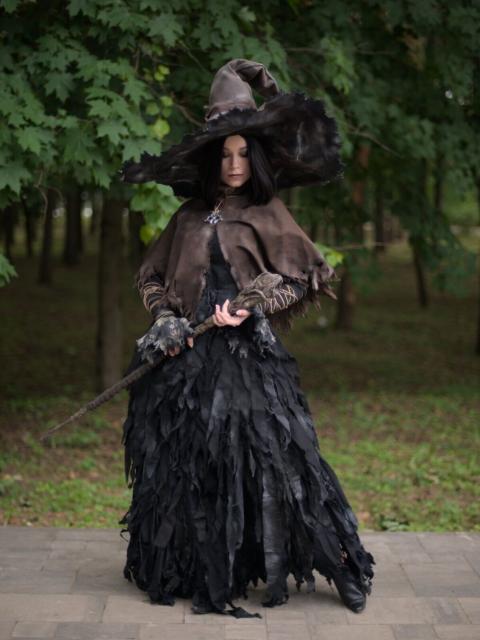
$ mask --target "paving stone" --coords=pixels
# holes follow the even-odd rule
[[[369,601],[365,610],[358,614],[347,610],[348,623],[356,625],[361,624],[451,624],[467,622],[466,617],[459,604],[455,598],[380,598],[376,599],[372,597]]]
[[[78,574],[73,583],[70,592],[73,594],[96,595],[103,595],[108,596],[113,594],[126,597],[133,596],[137,588],[134,584],[130,583],[120,574],[99,574],[97,575],[88,575]]]
[[[392,629],[396,640],[438,640],[438,639],[433,626],[420,624],[411,624],[407,625],[392,625]]]
[[[429,532],[422,532],[417,534],[419,542],[428,553],[443,554],[447,556],[450,554],[457,554],[466,551],[480,551],[480,536],[474,533],[464,532],[443,533]]]
[[[139,636],[139,625],[132,623],[75,623],[58,623],[55,640],[105,640],[109,639],[116,640],[136,640]],[[161,634],[157,634],[157,638],[161,636]]]
[[[357,627],[349,625],[321,625],[312,629],[312,640],[395,640],[392,630],[388,625],[366,625],[363,627]]]
[[[311,626],[302,624],[297,622],[278,622],[276,623],[271,623],[267,625],[267,636],[268,640],[310,640],[314,637],[311,631]]]
[[[139,640],[225,640],[225,625],[197,624],[182,624],[169,623],[160,625],[156,624],[142,625],[139,631]]]
[[[191,612],[191,600],[178,598],[173,607],[151,604],[147,595],[122,577],[128,542],[120,537],[120,529],[72,529],[0,527],[0,639],[42,638],[53,637],[57,640],[158,640],[335,640],[480,640],[480,534],[466,532],[441,534],[405,532],[361,532],[362,543],[376,558],[372,595],[368,597],[366,610],[356,615],[343,605],[335,588],[315,571],[316,592],[307,593],[305,584],[297,591],[293,575],[288,577],[290,600],[284,605],[270,609],[261,606],[267,586],[260,581],[257,588],[248,588],[249,599],[237,599],[234,604],[263,617],[242,619],[212,614],[196,615]]]
[[[441,640],[480,640],[480,625],[435,625],[434,628],[438,638]]]
[[[51,544],[51,552],[85,552],[87,544],[87,541],[77,540],[62,539],[60,540],[54,540]]]
[[[85,555],[85,550],[79,551],[57,550],[51,552],[46,559],[44,563],[44,568],[53,571],[76,571],[91,560]]]
[[[430,553],[428,554],[431,559],[432,563],[448,564],[454,567],[468,568],[472,568],[466,556],[466,552],[462,552],[458,551],[458,552],[450,554],[440,553]]]
[[[417,538],[417,534],[412,532],[398,533],[389,532],[387,533],[377,534],[377,538],[372,538],[372,542],[363,542],[365,547],[373,556],[375,560],[374,571],[378,570],[379,566],[384,563],[393,564],[400,562],[431,562],[431,559],[425,549]]]
[[[402,532],[397,533],[391,532],[386,539],[387,545],[395,561],[399,562],[420,563],[430,563],[431,559],[419,540],[416,533],[410,532]]]
[[[50,572],[20,568],[7,568],[2,571],[0,583],[0,592],[5,593],[40,593],[44,594],[51,593],[69,593],[71,587],[75,578],[75,572]]]
[[[293,594],[286,606],[294,605],[294,609],[302,611],[304,615],[306,623],[312,625],[334,623],[343,624],[347,624],[346,608],[341,601],[337,593],[330,589],[330,593]]]
[[[0,548],[4,551],[12,550],[17,551],[24,550],[29,551],[33,546],[36,551],[49,550],[56,537],[56,533],[55,529],[49,528],[35,528],[16,526],[4,526],[0,528]]]
[[[15,620],[0,620],[0,640],[9,640],[11,637],[11,633],[16,624]]]
[[[383,537],[378,537],[366,542],[362,539],[362,542],[367,550],[372,554],[375,560],[374,571],[378,570],[379,566],[385,563],[390,564],[398,562],[398,558],[394,554],[388,545],[387,540]],[[377,534],[378,536],[382,536],[382,534]]]
[[[462,565],[446,563],[433,563],[427,564],[417,564],[403,563],[403,568],[413,586],[416,596],[457,596],[472,597],[476,596],[480,597],[480,577],[466,564]]]
[[[459,600],[454,598],[444,598],[439,597],[435,598],[425,598],[421,599],[430,607],[432,613],[431,624],[459,624],[468,623],[468,619],[464,611],[460,605]]]
[[[75,579],[71,588],[71,593],[88,593],[95,594],[102,593],[106,595],[133,595],[138,589],[135,584],[130,582],[123,577],[123,569],[126,559],[122,557],[121,559],[109,558],[101,560],[100,559],[87,561],[79,567]]]
[[[478,575],[480,575],[480,554],[478,551],[474,552],[471,552],[467,551],[463,553],[463,556],[471,567],[475,570]]]
[[[122,545],[116,541],[90,541],[86,543],[85,553],[90,558],[104,558],[111,557],[124,558],[126,551],[122,542]]]
[[[225,632],[225,640],[267,640],[267,629],[263,626],[252,626],[232,624],[228,624],[224,626]]]
[[[84,528],[79,529],[59,528],[57,530],[56,540],[77,540],[89,542],[101,541],[102,542],[114,542],[121,541],[120,534],[120,529],[112,529]]]
[[[14,551],[8,550],[5,552],[0,544],[2,552],[0,563],[1,569],[10,568],[23,568],[33,570],[39,570],[43,568],[47,561],[49,553],[47,550],[43,551],[30,551],[26,549],[24,550]]]
[[[283,622],[288,623],[293,623],[307,625],[306,613],[302,610],[288,608],[288,604],[270,608],[264,608],[265,614],[265,619],[267,624]]]
[[[182,600],[178,598],[174,606],[152,604],[149,599],[144,597],[142,601],[131,597],[113,596],[108,596],[102,622],[132,622],[143,623],[154,622],[158,623],[163,622],[183,622],[185,615],[185,608]]]
[[[385,597],[381,598],[369,597],[365,610],[358,614],[354,613],[347,609],[346,615],[349,623],[353,625],[392,624],[421,624],[430,623],[432,616],[431,611],[427,604],[415,597],[395,598],[391,598]]]
[[[382,563],[375,569],[374,567],[375,575],[373,580],[371,597],[405,597],[413,597],[416,595],[407,575],[404,570],[402,565],[398,563]],[[369,601],[367,597],[367,606]]]
[[[56,630],[57,624],[52,622],[18,622],[15,627],[12,633],[12,638],[53,638]]]
[[[58,594],[52,595],[26,594],[0,594],[0,620],[34,621],[82,621],[88,617],[89,610],[95,608],[95,600],[92,596],[74,595],[62,595]]]
[[[90,596],[89,605],[83,622],[92,622],[90,623],[101,622],[106,605],[107,597],[100,594],[96,596]]]
[[[468,619],[471,623],[476,625],[480,624],[480,598],[468,598],[459,598],[460,605],[465,612],[468,617]]]
[[[198,624],[201,625],[209,625],[223,627],[228,624],[231,624],[234,618],[228,615],[212,614],[213,613],[203,614],[195,614],[190,611],[191,601],[186,604],[184,621],[187,626]],[[264,609],[260,614],[263,618],[251,618],[237,619],[235,620],[236,624],[249,625],[256,625],[265,626],[265,620]],[[244,607],[250,612],[255,613],[252,607],[250,606]]]

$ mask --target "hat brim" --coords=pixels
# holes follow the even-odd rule
[[[181,142],[172,146],[158,157],[144,152],[139,162],[127,161],[121,168],[121,180],[130,183],[140,183],[152,181],[171,186],[176,196],[195,197],[201,194],[198,165],[199,153],[203,146],[216,139],[235,134],[254,135],[262,138],[267,144],[269,157],[275,174],[278,189],[315,184],[324,184],[340,177],[343,173],[344,166],[340,158],[340,139],[334,118],[326,115],[324,104],[321,100],[309,98],[300,92],[280,93],[266,100],[259,110],[234,108],[214,119],[209,120],[203,128],[192,134],[185,135]]]

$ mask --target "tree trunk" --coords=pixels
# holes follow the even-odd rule
[[[318,230],[319,226],[318,220],[317,220],[310,222],[309,228],[309,232],[308,234],[312,242],[316,242],[318,234]]]
[[[12,256],[12,251],[15,241],[15,226],[17,210],[15,204],[10,204],[3,211],[3,215],[4,247],[5,257],[11,262],[13,261]]]
[[[356,298],[350,272],[347,264],[344,264],[340,283],[335,324],[335,329],[349,330],[352,328]],[[354,209],[361,210],[365,204],[366,180],[365,171],[368,166],[370,151],[370,146],[361,144],[357,150],[356,157],[356,163],[359,169],[360,178],[353,182],[352,187],[352,202]],[[351,229],[352,235],[356,241],[363,244],[363,231],[362,226],[355,218],[351,225]],[[341,246],[344,239],[341,227],[336,221],[335,228],[336,242],[337,246]]]
[[[478,315],[477,320],[477,334],[475,350],[475,354],[480,357],[480,266],[479,268],[479,276],[478,280],[479,286],[478,307],[477,311]],[[479,253],[479,266],[480,264],[480,251]]]
[[[479,288],[478,307],[477,330],[477,334],[475,350],[476,355],[480,356],[480,250],[479,253],[478,259],[479,273]],[[480,178],[477,183],[477,199],[479,212],[480,214]],[[480,219],[479,222],[480,224]]]
[[[25,240],[25,248],[27,257],[32,258],[34,257],[34,244],[36,235],[35,230],[35,216],[34,212],[31,207],[28,206],[25,200],[23,200],[22,204],[24,216]]]
[[[384,197],[383,186],[381,182],[381,178],[379,178],[375,186],[375,209],[374,216],[375,238],[375,254],[385,253],[385,227],[384,204]]]
[[[78,250],[79,256],[83,255],[84,251],[84,232],[82,218],[82,213],[84,200],[83,198],[84,194],[80,187],[78,190],[78,206],[76,210],[76,219],[75,217],[76,225],[76,235],[78,246]]]
[[[355,293],[352,284],[350,271],[345,267],[342,274],[340,284],[339,291],[337,312],[335,324],[335,329],[348,330],[352,329],[356,299]]]
[[[434,193],[434,203],[435,209],[440,216],[444,215],[443,214],[444,198],[444,186],[445,176],[444,165],[445,163],[443,155],[437,153],[435,168]]]
[[[421,254],[414,240],[411,244],[413,254],[415,275],[416,277],[418,301],[421,307],[425,308],[429,306],[429,299],[426,282],[424,267]]]
[[[136,270],[140,265],[142,258],[144,254],[145,246],[141,240],[140,235],[140,230],[144,222],[144,218],[142,213],[129,209],[128,221],[129,237],[129,258],[131,266]]]
[[[96,378],[98,390],[102,390],[111,385],[120,378],[122,371],[122,324],[121,301],[122,265],[122,214],[125,207],[125,201],[117,199],[107,199],[104,204],[101,220],[98,272],[98,287],[96,355]]]
[[[424,264],[422,253],[420,246],[423,238],[419,235],[410,237],[410,244],[412,248],[415,275],[416,279],[418,300],[421,307],[425,308],[429,306],[429,299]],[[423,219],[425,215],[424,208],[428,203],[428,199],[427,182],[428,178],[427,169],[427,163],[425,159],[420,162],[420,169],[419,173],[421,181],[419,187],[421,197],[419,201],[418,210],[418,216]]]
[[[78,264],[80,259],[81,227],[81,192],[76,184],[67,192],[65,207],[65,231],[64,242],[63,261],[66,266],[74,266]]]
[[[52,189],[48,189],[46,194],[47,200],[47,204],[44,218],[42,243],[38,276],[38,284],[52,284],[52,257],[53,235],[53,211],[56,205],[56,192]]]
[[[92,215],[90,221],[89,232],[90,236],[94,236],[96,233],[100,223],[101,219],[104,202],[103,192],[99,189],[92,189],[91,195]]]

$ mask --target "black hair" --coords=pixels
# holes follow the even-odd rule
[[[249,204],[260,205],[268,203],[276,193],[276,183],[273,169],[263,144],[259,139],[253,136],[239,134],[246,140],[251,176],[239,191],[249,194]],[[218,197],[218,192],[221,185],[221,164],[224,142],[227,136],[209,142],[201,150],[201,159],[198,163],[201,189],[203,199],[209,208],[213,208]]]

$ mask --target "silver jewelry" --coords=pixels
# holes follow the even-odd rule
[[[212,224],[216,224],[224,218],[218,213],[214,211],[213,211],[209,213],[209,215],[203,221]]]
[[[224,218],[220,215],[220,211],[224,203],[224,199],[220,199],[216,204],[214,208],[203,221],[212,224],[216,224]]]

